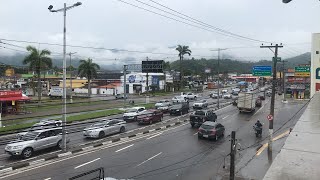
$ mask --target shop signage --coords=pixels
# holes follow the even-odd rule
[[[297,85],[293,85],[289,86],[291,90],[292,89],[301,89],[301,90],[305,89],[305,85],[299,84]]]
[[[301,77],[288,77],[288,82],[292,82],[301,83],[305,82],[305,78]]]
[[[135,83],[136,77],[136,75],[130,75],[128,79],[129,83]]]
[[[15,97],[21,97],[22,95],[22,91],[0,91],[0,98]]]
[[[295,76],[305,77],[309,77],[310,76],[310,72],[297,72],[299,73],[295,73]]]
[[[307,67],[295,67],[295,72],[298,73],[296,72],[310,73],[310,67],[306,66]]]

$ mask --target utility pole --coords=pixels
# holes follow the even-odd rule
[[[220,48],[217,48],[219,49],[211,50],[212,51],[218,51],[218,71],[217,69],[218,75],[218,91],[217,106],[219,110],[220,107],[220,75],[219,77],[220,73],[220,51],[225,50],[227,50],[227,48],[222,48],[224,49]]]
[[[147,66],[146,71],[147,69],[146,78],[146,85],[147,97],[149,94],[149,76],[148,72],[149,70],[149,66]],[[150,58],[146,57],[146,61],[150,60],[148,59]]]
[[[270,110],[270,114],[272,117],[271,121],[270,119],[269,122],[269,134],[268,151],[268,158],[271,163],[272,159],[272,139],[273,129],[274,113],[275,95],[275,88],[277,81],[276,83],[277,73],[277,68],[276,70],[278,55],[278,48],[282,48],[283,47],[282,44],[278,45],[279,44],[273,45],[265,46],[262,44],[263,45],[259,47],[262,48],[269,48],[272,52],[274,51],[270,48],[275,48],[273,62],[273,71],[272,88],[272,92]]]
[[[286,97],[286,93],[285,89],[286,91],[285,86],[285,62],[289,62],[284,60],[282,62],[282,71],[283,69],[282,74],[283,74],[282,77],[283,75],[282,83],[282,87],[283,89],[282,88],[283,94],[283,103],[287,103]]]
[[[72,74],[71,65],[72,67],[71,60],[71,56],[72,54],[76,54],[76,52],[70,53],[72,52],[69,53],[70,59],[70,67],[69,65],[70,71],[70,90],[71,88],[70,93],[70,103],[73,103],[72,94],[73,94],[72,85]]]
[[[231,136],[231,145],[230,160],[230,180],[234,180],[235,176],[235,163],[236,147],[236,141],[235,136],[236,132],[234,131],[232,131]]]
[[[123,82],[124,88],[124,107],[126,104],[127,95],[126,92],[126,74],[128,67],[128,65],[124,65],[123,71],[124,77],[124,84]]]

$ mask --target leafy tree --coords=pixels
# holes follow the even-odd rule
[[[88,81],[88,95],[91,96],[91,79],[95,78],[97,75],[97,70],[101,69],[99,68],[101,67],[97,64],[92,62],[92,59],[88,58],[87,60],[80,60],[80,64],[78,68],[78,72],[80,77],[86,77]]]
[[[182,65],[183,57],[186,54],[188,54],[190,57],[191,53],[191,49],[190,51],[189,46],[186,46],[178,45],[176,49],[179,53],[178,55],[180,60],[180,80],[182,88],[184,86],[183,79],[184,81],[183,77],[184,77]]]
[[[41,94],[42,90],[41,85],[41,70],[44,69],[51,68],[52,66],[52,59],[49,57],[48,57],[51,53],[49,50],[45,49],[44,49],[40,51],[35,48],[36,47],[31,46],[27,46],[26,50],[30,52],[30,54],[25,57],[23,61],[23,64],[27,64],[29,65],[29,69],[31,69],[36,72],[38,80],[38,100],[41,101]]]

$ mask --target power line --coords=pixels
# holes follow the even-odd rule
[[[249,40],[257,42],[265,42],[269,43],[266,41],[260,40],[247,37],[233,33],[219,28],[211,25],[202,21],[196,19],[189,16],[178,11],[168,7],[169,6],[166,6],[154,1],[155,0],[148,0],[160,6],[170,10],[185,17],[189,18],[194,21],[199,23],[208,27],[210,27],[218,31],[228,34],[238,37]]]

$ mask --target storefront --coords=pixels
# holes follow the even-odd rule
[[[25,96],[24,97],[21,90],[17,91],[0,91],[0,109],[3,115],[10,114],[26,113],[23,107],[23,104],[26,104],[24,103],[32,98]]]

